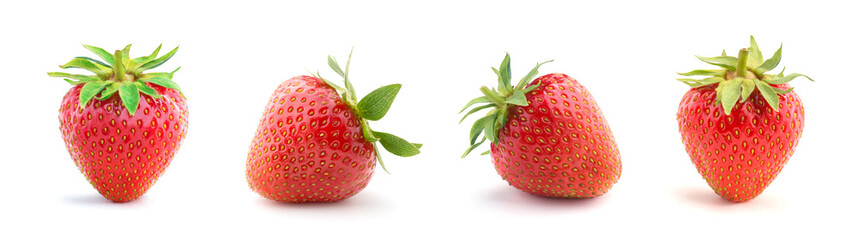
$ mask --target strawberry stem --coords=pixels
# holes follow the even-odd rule
[[[736,77],[739,78],[745,78],[747,70],[747,65],[749,54],[749,50],[745,48],[743,48],[739,51],[736,71]]]
[[[126,70],[122,60],[123,59],[121,50],[116,50],[114,54],[114,76],[115,81],[120,82],[124,81],[125,80],[125,76]]]

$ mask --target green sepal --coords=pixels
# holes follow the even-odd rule
[[[160,98],[162,96],[156,92],[158,91],[144,83],[139,81],[135,81],[134,83],[137,87],[137,88],[140,92],[145,94],[156,99]]]
[[[763,56],[753,36],[751,36],[750,39],[750,47],[748,48],[749,52],[748,60],[747,65],[749,69],[753,69],[759,66],[763,63]]]
[[[123,82],[119,87],[119,94],[123,104],[128,111],[129,115],[132,116],[135,114],[139,104],[139,91],[136,84],[132,82]]]
[[[180,70],[180,67],[177,67],[174,71],[170,72],[158,72],[144,73],[140,75],[140,78],[151,78],[160,77],[170,79],[172,79],[175,73],[179,70]]]
[[[161,47],[162,49],[162,44],[158,44],[160,45],[148,56],[147,55],[147,59],[154,60],[156,59],[158,54],[159,54]]]
[[[525,96],[523,91],[514,91],[512,95],[511,96],[507,98],[505,102],[511,104],[521,106],[527,106],[528,104]]]
[[[60,66],[63,69],[74,68],[78,68],[86,70],[94,73],[100,77],[105,78],[107,77],[104,75],[109,75],[109,72],[108,72],[91,61],[86,59],[80,58],[75,58],[65,64]]]
[[[383,147],[389,152],[395,155],[403,157],[408,157],[416,155],[420,153],[419,148],[413,144],[403,139],[392,134],[381,132],[373,131],[372,133],[376,136]]]
[[[496,116],[493,132],[493,143],[497,143],[499,139],[498,136],[498,131],[506,124],[509,108],[500,108],[499,110],[498,108],[497,118]]]
[[[343,92],[346,91],[345,89],[334,83],[322,77],[321,77],[318,73],[313,76],[316,77],[322,80],[329,86],[333,88],[337,91],[339,92]]]
[[[523,92],[526,93],[527,93],[537,88],[541,85],[541,82],[539,82],[535,84],[523,89]]]
[[[389,174],[391,173],[387,170],[385,165],[382,159],[380,152],[378,148],[377,143],[374,142],[372,143],[376,158],[379,164],[382,168],[387,174]]]
[[[493,89],[489,89],[488,87],[484,86],[480,88],[480,90],[484,95],[486,97],[492,102],[500,107],[501,106],[503,106],[505,101],[505,97]]]
[[[112,69],[112,67],[111,65],[93,58],[88,57],[78,56],[79,57],[75,57],[75,58],[87,60],[96,64],[98,65],[100,69],[104,70],[108,69]]]
[[[124,66],[128,66],[130,62],[130,49],[132,44],[127,44],[126,47],[121,50],[122,55],[121,62],[122,62]],[[114,65],[113,63],[114,67],[116,64],[115,64],[117,60],[115,56],[114,57]]]
[[[167,88],[175,89],[181,93],[181,90],[178,85],[170,79],[165,77],[145,77],[147,78],[143,78],[139,79],[139,81],[151,83]]]
[[[118,93],[119,88],[121,85],[121,83],[115,82],[110,82],[104,89],[101,93],[100,96],[96,97],[96,99],[101,100],[106,100],[113,96],[117,91]]]
[[[794,88],[794,87],[787,89],[786,90],[775,87],[772,88],[774,92],[780,95],[781,94],[785,94],[791,92]]]
[[[507,52],[498,70],[498,89],[500,93],[504,95],[508,94],[513,91],[511,84],[511,74],[510,61],[510,57]]]
[[[754,82],[750,79],[733,79],[736,80],[741,80],[741,102],[745,102],[749,97],[755,88],[755,86]]]
[[[729,56],[707,57],[695,56],[700,60],[710,64],[724,68],[731,71],[735,71],[737,62],[737,58],[735,57]]]
[[[64,78],[63,80],[72,85],[76,85],[88,82],[86,81],[77,81],[70,79]]]
[[[793,73],[783,77],[782,77],[775,79],[766,81],[767,83],[772,84],[782,84],[787,83],[793,80],[798,77],[804,77],[812,81],[816,81],[811,78],[803,74],[797,73]]]
[[[495,115],[488,115],[482,118],[481,118],[474,122],[472,128],[471,128],[469,137],[471,145],[476,144],[475,143],[477,139],[483,131],[488,121],[492,121],[493,122],[496,117]]]
[[[160,45],[148,56],[145,56],[132,59],[129,64],[129,68],[133,72],[137,73],[138,74],[142,71],[140,67],[147,63],[154,61],[157,57],[157,55],[162,47],[162,44],[158,44]]]
[[[357,109],[356,104],[355,105],[351,99],[352,98],[351,95],[347,92],[349,91],[346,91],[339,95],[347,105],[348,106],[353,109]]]
[[[690,86],[690,87],[695,88],[721,82],[726,80],[722,77],[709,77],[711,78],[699,79],[693,79],[685,78],[677,79],[677,80],[682,82]]]
[[[359,101],[357,105],[359,115],[365,119],[375,121],[379,120],[386,115],[396,96],[401,87],[401,84],[393,84],[381,87],[371,92]]]
[[[719,99],[724,110],[726,115],[730,115],[732,109],[739,99],[740,95],[740,89],[741,79],[735,79],[730,80],[721,82],[716,90]]]
[[[481,144],[487,140],[486,136],[485,138],[484,136],[481,141],[474,143],[462,154],[461,158],[463,158],[465,157],[472,151],[477,147],[481,145]]]
[[[487,150],[485,151],[479,155],[487,155],[491,153],[491,150]]]
[[[348,102],[353,102],[357,99],[356,93],[354,87],[349,78],[349,73],[350,63],[352,56],[354,48],[352,48],[347,59],[343,77],[345,87],[350,97],[347,101]]]
[[[373,133],[367,122],[363,119],[360,120],[361,130],[363,135],[366,140],[370,142],[374,142],[378,141],[378,139]]]
[[[483,132],[484,136],[491,142],[497,142],[497,119],[498,119],[496,114],[494,114],[491,119],[490,119],[484,123]]]
[[[113,54],[112,54],[101,48],[83,44],[83,46],[100,57],[101,58],[108,64],[107,66],[109,67],[114,64],[114,59]]]
[[[724,76],[726,72],[726,70],[720,69],[718,70],[694,70],[689,72],[683,73],[679,73],[679,75],[686,76]]]
[[[354,47],[352,47],[352,48],[350,51],[344,71],[344,79],[348,79],[350,64],[350,62],[352,58]]]
[[[492,102],[488,97],[484,96],[480,96],[480,97],[475,98],[470,101],[461,109],[459,113],[461,113],[463,112],[471,106],[478,103],[485,103]]]
[[[60,77],[73,79],[78,80],[80,80],[72,85],[75,85],[91,81],[99,81],[100,79],[96,76],[82,75],[76,74],[72,74],[61,72],[50,72],[47,74],[51,77]]]
[[[343,93],[344,99],[350,104],[354,105],[354,102],[357,97],[355,91],[355,90],[352,84],[348,79],[349,78],[344,78],[344,85],[346,90],[347,91]]]
[[[754,72],[760,75],[773,69],[778,65],[781,59],[782,49],[782,44],[781,47],[774,53],[772,57],[768,59],[764,62],[758,67],[754,68]]]
[[[550,61],[540,62],[542,63],[537,63],[535,67],[531,69],[531,71],[524,77],[523,77],[515,87],[515,90],[520,90],[524,88],[530,80],[532,80],[538,73],[538,68],[544,64],[549,63],[554,61],[552,60],[548,60]]]
[[[80,91],[79,98],[79,107],[84,108],[92,98],[98,94],[106,85],[111,83],[106,81],[91,81],[84,84]]]
[[[148,62],[135,69],[136,72],[139,73],[146,70],[155,68],[161,65],[171,58],[177,51],[178,50],[178,46],[166,54],[158,58]]]
[[[341,77],[345,77],[345,75],[342,69],[337,62],[332,56],[328,56],[328,64],[331,69]]]
[[[476,112],[487,108],[494,107],[497,105],[491,104],[486,104],[488,105],[479,106],[472,109],[467,113],[460,119],[459,123],[463,122],[468,116]]]
[[[761,94],[767,102],[772,109],[776,112],[779,110],[779,98],[776,92],[772,86],[762,81],[754,79],[754,82]]]
[[[137,70],[139,67],[148,62],[151,61],[148,56],[142,56],[144,57],[139,57],[132,59],[131,60],[128,65],[128,69],[131,70]]]

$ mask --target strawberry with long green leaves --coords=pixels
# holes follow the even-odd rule
[[[490,109],[485,115],[474,122],[469,138],[471,146],[464,152],[463,158],[488,139],[491,144],[491,155],[496,170],[502,178],[515,188],[539,196],[559,198],[589,198],[603,195],[618,181],[621,171],[620,155],[612,133],[599,107],[588,90],[576,80],[564,74],[556,73],[544,75],[531,81],[538,73],[538,68],[546,62],[538,64],[513,87],[509,55],[507,54],[498,69],[492,68],[497,75],[498,86],[495,90],[484,86],[480,89],[484,96],[478,97],[467,103],[460,113],[475,105],[461,120],[483,109]]]
[[[290,203],[311,202],[331,202],[346,199],[358,193],[367,186],[377,163],[387,171],[379,153],[378,143],[392,154],[403,157],[409,157],[420,153],[421,144],[411,143],[390,133],[375,131],[369,126],[369,121],[377,121],[386,115],[402,85],[398,84],[383,86],[359,99],[349,78],[350,54],[344,70],[334,58],[328,56],[328,64],[344,81],[346,87],[341,87],[323,78],[319,75],[294,77],[280,84],[271,96],[249,150],[246,168],[246,177],[251,189],[267,199]]]
[[[696,70],[679,74],[683,76],[698,76],[698,78],[682,78],[678,80],[691,86],[682,99],[677,115],[682,141],[694,165],[713,190],[724,199],[736,202],[746,201],[757,197],[777,176],[794,152],[801,136],[804,125],[804,109],[801,100],[788,83],[798,77],[810,78],[802,74],[796,73],[785,75],[783,70],[778,74],[766,74],[780,64],[782,49],[778,49],[771,58],[765,59],[752,35],[749,48],[741,49],[737,57],[727,56],[725,52],[716,57],[697,57],[702,61],[721,68],[712,70]]]
[[[62,77],[73,86],[64,97],[59,111],[60,129],[67,148],[77,167],[97,191],[106,198],[115,202],[125,202],[133,200],[144,194],[162,174],[171,161],[186,135],[188,124],[188,111],[185,98],[172,78],[177,69],[171,72],[145,72],[163,64],[177,52],[177,48],[159,57],[160,46],[150,55],[134,58],[129,55],[130,45],[112,54],[101,48],[83,45],[102,60],[87,57],[77,57],[60,67],[64,69],[83,69],[95,75],[76,74],[61,72],[48,72],[49,77]]]

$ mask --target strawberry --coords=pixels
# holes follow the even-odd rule
[[[781,58],[781,49],[777,50],[771,58],[765,61],[752,35],[749,48],[741,49],[737,57],[728,56],[724,53],[718,57],[697,57],[702,61],[722,68],[717,70],[697,70],[679,74],[685,76],[703,76],[703,79],[677,79],[693,87],[683,96],[677,115],[682,141],[694,165],[712,189],[723,198],[735,202],[742,202],[755,198],[773,181],[794,152],[802,133],[804,118],[803,104],[788,82],[798,77],[810,78],[802,74],[795,73],[785,76],[782,71],[777,75],[764,74],[777,66]]]
[[[84,57],[78,57],[59,67],[64,69],[81,68],[92,72],[97,75],[84,75],[55,72],[47,73],[52,77],[62,77],[73,86],[64,97],[59,112],[60,128],[67,148],[77,167],[97,191],[106,198],[115,202],[128,202],[141,196],[152,186],[172,160],[186,134],[188,123],[188,108],[177,84],[171,80],[174,72],[164,72],[142,73],[164,63],[174,55],[178,48],[174,49],[161,57],[157,57],[160,46],[150,55],[132,59],[129,57],[130,45],[112,55],[101,48],[83,45],[105,61]]]
[[[462,119],[482,109],[493,108],[485,117],[476,120],[470,132],[470,146],[462,157],[467,155],[487,139],[491,142],[491,154],[495,168],[501,177],[515,188],[539,196],[558,198],[589,198],[603,195],[617,182],[621,173],[620,155],[612,133],[601,111],[590,92],[576,80],[564,74],[557,73],[544,75],[527,84],[530,79],[537,75],[539,67],[546,62],[537,64],[515,87],[511,85],[510,59],[508,53],[498,69],[492,68],[498,76],[498,88],[494,90],[484,86],[480,89],[484,95],[470,101],[460,113],[477,103],[486,103],[469,111]],[[476,141],[483,134],[482,140]]]
[[[369,127],[368,122],[380,120],[387,112],[400,89],[400,84],[387,85],[373,91],[359,101],[348,75],[351,53],[344,72],[334,58],[328,57],[328,64],[337,74],[344,78],[345,88],[340,87],[319,76],[298,76],[281,83],[272,95],[261,119],[248,153],[246,176],[251,189],[266,198],[284,202],[333,202],[351,197],[366,187],[375,169],[376,161],[385,168],[378,152],[377,142],[394,155],[405,157],[417,155],[422,145],[409,142],[392,134],[374,131]]]

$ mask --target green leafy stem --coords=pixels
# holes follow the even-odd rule
[[[473,123],[469,136],[470,145],[461,157],[463,158],[487,140],[493,143],[497,143],[498,139],[498,132],[506,123],[509,110],[513,105],[522,106],[528,106],[525,94],[533,90],[539,86],[539,83],[526,87],[531,80],[538,74],[538,68],[544,64],[554,60],[537,63],[526,76],[519,80],[518,84],[514,86],[511,83],[511,79],[510,57],[508,52],[498,68],[491,67],[497,76],[498,86],[496,89],[491,89],[486,86],[481,86],[480,91],[484,95],[473,99],[466,104],[459,112],[460,113],[477,104],[484,103],[475,107],[470,110],[461,118],[460,123],[469,116],[484,109],[492,108],[484,117],[480,118]],[[481,154],[487,154],[490,152],[486,151]],[[481,140],[477,141],[482,136]]]
[[[793,88],[783,90],[772,85],[786,84],[798,77],[804,77],[812,81],[813,79],[803,74],[795,73],[784,76],[785,67],[778,75],[765,74],[777,67],[781,60],[782,46],[774,53],[772,57],[763,61],[763,56],[753,36],[750,36],[750,47],[741,49],[737,57],[727,56],[723,50],[721,56],[713,57],[696,57],[700,60],[709,64],[721,67],[721,69],[713,70],[695,70],[685,73],[678,73],[683,76],[699,76],[703,79],[679,78],[678,80],[694,88],[716,84],[716,99],[715,104],[720,104],[724,110],[725,114],[729,115],[738,101],[745,102],[755,90],[759,91],[768,104],[775,112],[779,111],[779,95],[791,92]]]
[[[383,86],[369,93],[358,102],[354,87],[349,78],[349,69],[352,53],[350,52],[344,71],[334,57],[328,56],[328,64],[333,71],[343,78],[345,88],[339,86],[324,78],[318,73],[314,75],[339,92],[342,98],[347,105],[354,110],[360,120],[361,130],[363,135],[366,140],[371,142],[376,153],[376,157],[383,170],[389,174],[379,152],[378,143],[381,143],[382,147],[392,154],[403,157],[410,157],[419,154],[422,144],[416,143],[412,143],[404,139],[389,133],[374,131],[370,128],[368,121],[377,121],[381,119],[386,115],[401,87],[401,84],[394,84]]]
[[[99,60],[87,57],[76,57],[64,65],[59,66],[63,69],[75,68],[87,70],[96,75],[89,75],[73,74],[62,72],[48,72],[49,77],[60,77],[72,85],[82,85],[79,96],[79,105],[82,109],[94,98],[100,100],[106,100],[118,93],[123,105],[132,116],[136,113],[139,103],[141,93],[157,99],[161,97],[156,90],[150,87],[147,83],[181,91],[178,85],[171,80],[178,68],[171,72],[163,72],[143,73],[143,72],[160,66],[172,57],[177,51],[178,47],[164,55],[157,57],[161,48],[160,44],[150,55],[131,59],[129,54],[131,45],[130,44],[121,50],[117,50],[112,54],[101,48],[87,45],[82,45],[103,60]]]

